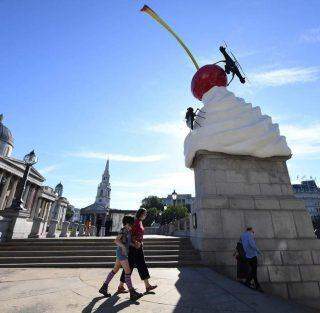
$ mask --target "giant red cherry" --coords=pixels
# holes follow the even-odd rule
[[[192,79],[191,86],[191,90],[194,96],[201,101],[203,94],[210,90],[212,87],[216,86],[220,87],[222,86],[227,87],[227,75],[225,71],[219,66],[215,64],[210,64],[202,67],[196,72]]]

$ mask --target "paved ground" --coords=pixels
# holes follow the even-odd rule
[[[178,313],[199,313],[212,312],[223,313],[240,312],[244,313],[251,312],[268,313],[272,312],[283,313],[294,313],[315,312],[298,305],[287,302],[281,299],[256,292],[226,278],[207,268],[192,268],[187,267],[178,269],[151,269],[152,281],[160,286],[154,292],[146,295],[135,303],[130,301],[127,294],[123,295],[115,294],[109,299],[101,297],[97,291],[108,270],[99,269],[0,269],[0,313],[16,312],[31,313],[57,312],[61,313],[72,312],[122,312],[167,313],[171,312]],[[134,281],[137,289],[143,291],[143,285],[135,272]],[[119,273],[111,285],[110,291],[115,291],[117,282],[119,278]]]

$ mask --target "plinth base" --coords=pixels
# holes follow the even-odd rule
[[[238,240],[243,231],[250,225],[254,228],[257,245],[264,255],[259,259],[258,277],[265,291],[287,298],[303,299],[320,297],[319,285],[320,279],[320,241],[315,238],[311,220],[303,202],[294,197],[286,164],[287,158],[277,157],[263,159],[246,156],[238,156],[202,151],[197,153],[193,166],[195,175],[196,199],[192,209],[192,214],[196,214],[197,228],[191,230],[192,243],[200,251],[203,262],[208,265],[212,266],[219,272],[233,278],[236,276],[236,262],[233,254]]]

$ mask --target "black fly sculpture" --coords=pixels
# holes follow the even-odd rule
[[[198,115],[198,112],[205,113],[205,112],[199,109],[196,109],[196,111],[191,107],[190,106],[187,110],[185,118],[187,126],[192,130],[194,129],[194,124],[196,124],[200,127],[202,126],[194,119],[197,117],[205,119],[205,117]]]
[[[231,57],[226,50],[228,48],[221,46],[220,46],[219,50],[223,55],[225,59],[215,63],[216,64],[223,62],[225,63],[225,69],[226,74],[232,74],[232,78],[231,79],[227,85],[231,83],[234,78],[234,76],[237,76],[243,85],[246,81],[245,75],[241,66],[232,52],[230,50]]]

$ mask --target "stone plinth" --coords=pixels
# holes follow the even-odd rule
[[[69,221],[65,221],[62,223],[62,227],[61,232],[59,236],[60,237],[67,237],[68,233],[68,231],[70,223]]]
[[[50,223],[48,232],[46,236],[48,238],[55,238],[56,236],[56,234],[55,234],[58,222],[57,220],[51,220]]]
[[[286,298],[315,298],[320,296],[319,286],[320,278],[320,241],[315,238],[310,217],[303,202],[294,197],[286,164],[287,158],[280,157],[266,158],[265,159],[246,156],[235,156],[219,153],[211,153],[203,151],[197,153],[193,164],[195,177],[196,199],[192,209],[192,214],[196,213],[197,228],[189,227],[194,246],[200,250],[203,261],[212,266],[219,272],[234,278],[236,274],[235,260],[233,254],[237,242],[242,233],[248,225],[254,227],[257,244],[263,254],[259,261],[259,277],[265,290]]]
[[[31,231],[28,237],[31,238],[39,238],[40,234],[38,233],[40,233],[40,229],[43,221],[43,219],[39,217],[34,217],[33,219],[33,223]]]
[[[18,210],[10,208],[5,208],[0,214],[0,241],[7,241],[11,239],[18,239],[27,238],[31,231],[33,225],[33,221],[29,219],[30,215],[28,211],[22,210]]]

